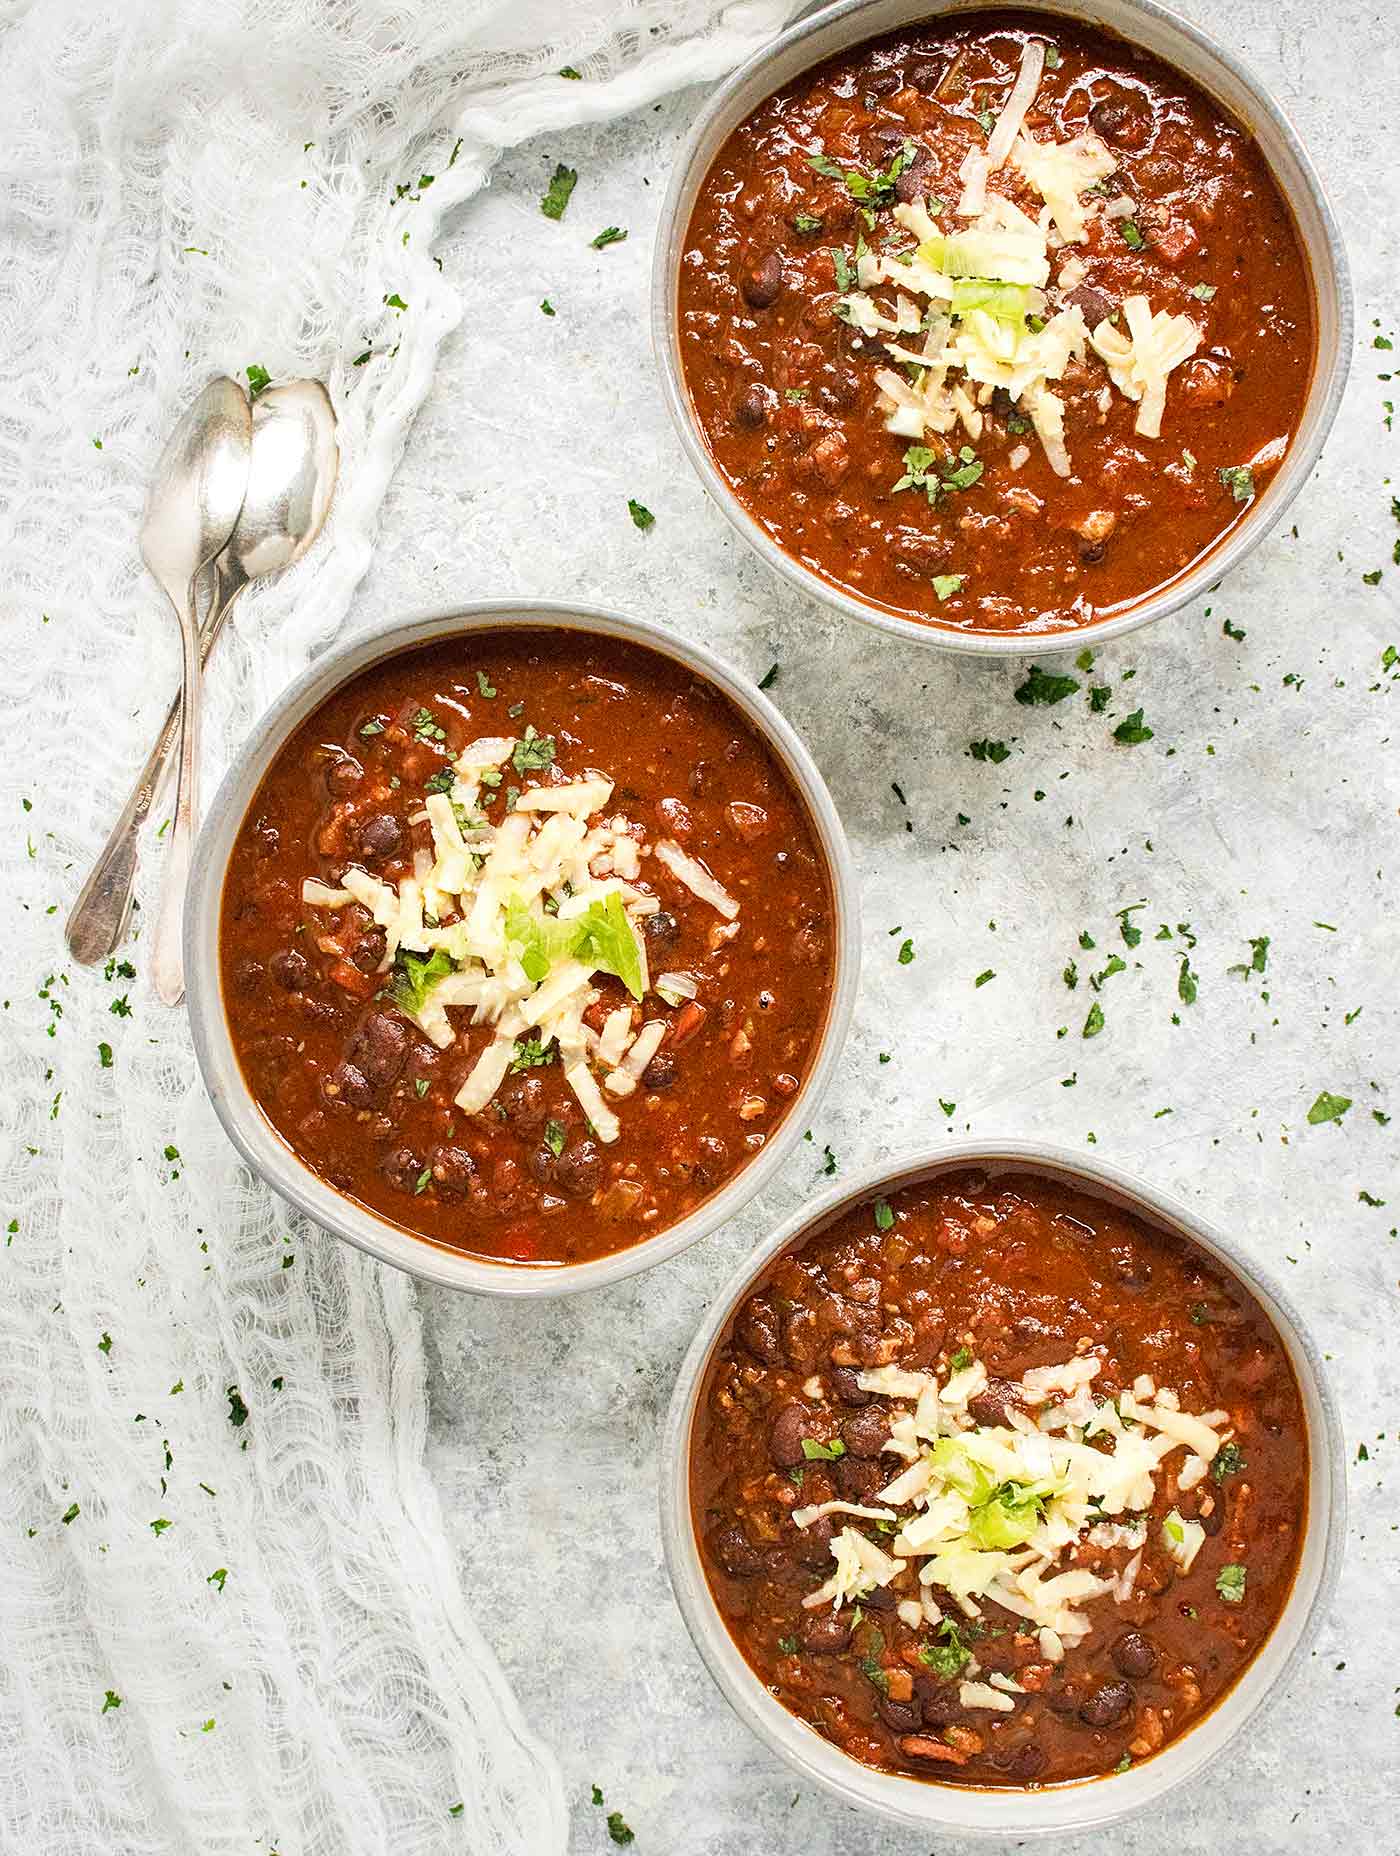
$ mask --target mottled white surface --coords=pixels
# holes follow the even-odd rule
[[[1400,1169],[1394,851],[1400,783],[1395,716],[1400,683],[1380,675],[1381,650],[1400,637],[1389,484],[1400,442],[1382,423],[1389,354],[1371,349],[1373,316],[1392,334],[1398,41],[1370,0],[1192,3],[1183,9],[1219,31],[1283,97],[1319,162],[1351,241],[1361,333],[1339,429],[1294,516],[1216,596],[1102,653],[1091,680],[1113,687],[1110,712],[1092,716],[1083,694],[1050,710],[1016,705],[1017,668],[968,665],[833,619],[751,559],[698,488],[659,404],[645,309],[651,238],[663,180],[699,96],[685,95],[642,119],[534,145],[509,160],[442,249],[470,299],[387,505],[382,541],[356,617],[464,598],[519,594],[607,602],[709,643],[756,676],[780,663],[774,697],[812,747],[852,838],[865,891],[865,968],[854,1033],[814,1137],[748,1215],[687,1256],[609,1293],[521,1307],[423,1292],[436,1366],[431,1455],[470,1600],[532,1718],[560,1752],[575,1798],[574,1851],[611,1849],[588,1789],[596,1782],[636,1831],[636,1851],[674,1856],[923,1856],[935,1839],[885,1830],[798,1783],[732,1718],[697,1659],[670,1598],[655,1519],[655,1439],[677,1365],[702,1309],[739,1256],[819,1186],[824,1142],[846,1169],[942,1134],[1037,1135],[1094,1150],[1197,1203],[1275,1269],[1309,1315],[1332,1367],[1347,1429],[1352,1521],[1342,1595],[1290,1692],[1213,1773],[1149,1820],[1067,1848],[1143,1855],[1396,1848],[1400,1736],[1396,1443]],[[1105,1032],[1080,1038],[1090,994],[1061,982],[1071,956],[1085,973],[1116,949],[1131,965],[1104,984]],[[543,220],[535,200],[556,159],[581,173],[565,222]],[[1341,1125],[1308,1126],[1307,1109],[1323,1088],[1355,1100]],[[1198,1002],[1179,1001],[1180,923],[1191,924]],[[1141,704],[1155,739],[1124,748],[1110,728]],[[968,742],[989,735],[1014,745],[1001,767],[969,759]],[[1141,900],[1142,945],[1122,947],[1114,912]],[[1260,935],[1271,937],[1266,976],[1231,973]],[[628,242],[596,254],[587,239],[610,223],[629,227]],[[629,494],[657,512],[646,536],[627,519]]]

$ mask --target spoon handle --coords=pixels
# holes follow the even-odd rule
[[[138,835],[158,796],[179,730],[183,698],[177,693],[148,757],[68,917],[65,933],[70,952],[79,964],[90,965],[105,959],[126,937],[138,860]],[[201,634],[201,661],[205,662],[242,587],[242,583],[234,587],[208,617]]]
[[[198,819],[198,759],[202,697],[202,664],[191,582],[179,610],[183,663],[182,702],[179,733],[176,804],[161,882],[161,893],[154,934],[152,976],[157,995],[167,1006],[179,1005],[185,991],[182,944],[183,907]]]

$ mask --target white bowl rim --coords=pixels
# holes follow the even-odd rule
[[[1242,91],[1288,152],[1324,235],[1315,249],[1300,220],[1295,196],[1272,162],[1269,169],[1286,201],[1311,271],[1315,308],[1320,310],[1324,267],[1336,296],[1336,339],[1327,353],[1318,329],[1318,350],[1302,418],[1312,426],[1305,444],[1292,443],[1280,468],[1252,510],[1176,577],[1111,617],[1058,633],[959,631],[909,617],[863,600],[812,571],[769,536],[744,507],[718,468],[693,412],[676,345],[678,267],[690,211],[686,197],[712,126],[776,58],[843,21],[858,22],[848,38],[812,53],[811,64],[898,27],[891,25],[860,27],[859,17],[889,0],[835,0],[790,26],[729,76],[706,99],[673,166],[658,221],[650,280],[652,343],[665,401],[682,448],[708,493],[741,539],[769,566],[805,594],[863,623],[935,650],[993,658],[1048,656],[1106,643],[1183,608],[1226,576],[1277,526],[1312,474],[1335,421],[1351,365],[1356,310],[1345,243],[1323,184],[1289,116],[1243,62],[1203,28],[1156,0],[1010,0],[1014,11],[1053,14],[1133,40],[1133,21],[1146,19],[1179,35]],[[919,0],[909,8],[911,18],[997,9],[996,0]],[[1215,97],[1234,119],[1239,108]],[[1204,80],[1186,73],[1193,83],[1210,90]]]
[[[976,1837],[1035,1839],[1104,1828],[1136,1814],[1195,1777],[1282,1693],[1311,1643],[1340,1576],[1346,1520],[1345,1448],[1337,1407],[1318,1348],[1291,1298],[1231,1239],[1174,1196],[1105,1160],[1040,1140],[988,1138],[903,1150],[870,1165],[793,1214],[738,1264],[714,1297],[681,1364],[660,1440],[659,1499],[663,1549],[676,1601],[701,1659],[732,1709],[766,1746],[808,1779],[846,1803],[900,1823]],[[967,1787],[878,1772],[859,1764],[788,1711],[764,1688],[742,1657],[715,1605],[697,1550],[689,1489],[689,1441],[698,1398],[713,1347],[743,1297],[781,1251],[861,1200],[945,1173],[983,1166],[1000,1171],[1022,1170],[1076,1184],[1200,1245],[1231,1271],[1260,1303],[1288,1350],[1309,1422],[1309,1510],[1292,1591],[1274,1628],[1229,1691],[1179,1739],[1127,1773],[1033,1791]],[[1271,1645],[1287,1643],[1277,1668],[1263,1681],[1250,1680]],[[1320,1528],[1323,1550],[1306,1582],[1305,1557]]]
[[[441,1286],[479,1294],[518,1297],[561,1295],[609,1285],[667,1260],[720,1227],[763,1190],[800,1139],[827,1088],[845,1044],[857,992],[861,950],[859,897],[852,853],[826,784],[798,733],[761,690],[705,647],[610,608],[584,602],[509,598],[435,605],[322,654],[264,712],[226,772],[199,835],[192,864],[184,920],[184,954],[189,1014],[196,1057],[210,1100],[230,1140],[256,1173],[313,1221],[385,1262]],[[494,629],[574,629],[651,649],[716,687],[772,751],[803,801],[826,862],[832,891],[834,979],[826,1020],[809,1072],[774,1136],[726,1184],[685,1218],[630,1248],[578,1264],[541,1267],[494,1261],[448,1248],[388,1222],[332,1188],[299,1160],[254,1102],[234,1053],[225,1018],[218,964],[218,930],[224,876],[232,843],[264,772],[293,729],[345,682],[378,662],[451,636]]]

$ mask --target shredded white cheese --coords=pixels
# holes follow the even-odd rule
[[[1160,311],[1153,315],[1146,297],[1134,295],[1125,299],[1121,308],[1128,330],[1127,336],[1109,320],[1101,321],[1091,335],[1092,345],[1106,363],[1115,386],[1128,398],[1140,403],[1134,430],[1143,437],[1160,437],[1169,372],[1193,355],[1202,339],[1200,330],[1187,317]]]

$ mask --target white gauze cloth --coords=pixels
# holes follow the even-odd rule
[[[541,132],[628,111],[741,61],[798,10],[782,0],[103,0],[0,0],[0,867],[6,922],[0,1073],[0,1848],[33,1856],[410,1856],[416,1852],[549,1856],[566,1844],[566,1810],[554,1759],[533,1737],[464,1601],[424,1466],[425,1371],[412,1283],[298,1222],[236,1162],[199,1089],[183,1016],[153,1002],[140,939],[126,949],[136,973],[78,969],[66,959],[61,922],[140,762],[176,681],[175,626],[140,564],[135,542],[150,469],[177,413],[214,371],[324,377],[340,414],[341,486],[327,535],[297,571],[250,592],[214,664],[206,729],[206,794],[258,711],[339,625],[369,556],[379,505],[460,300],[431,254],[441,215],[482,187],[500,150]],[[150,920],[159,858],[148,839],[138,896]]]

